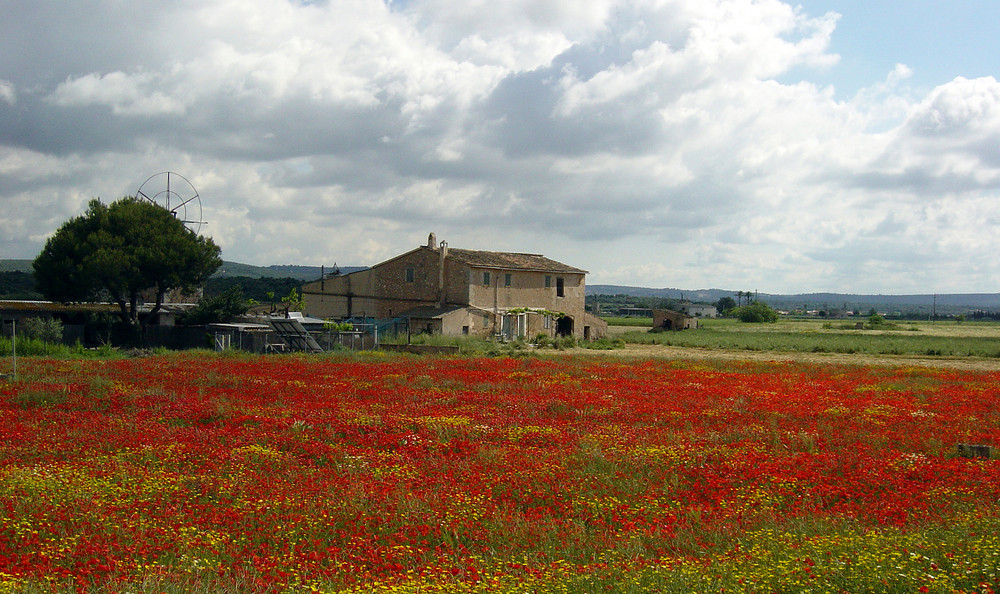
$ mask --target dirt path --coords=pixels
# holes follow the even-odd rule
[[[773,351],[721,350],[651,345],[627,344],[625,348],[605,351],[579,348],[560,351],[567,354],[627,359],[701,359],[724,360],[781,361],[795,361],[819,364],[852,365],[904,366],[950,368],[979,371],[1000,371],[1000,359],[992,359],[969,357],[927,357],[855,354],[779,352]]]

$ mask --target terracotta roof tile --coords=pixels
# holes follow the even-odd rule
[[[523,270],[544,272],[586,274],[585,270],[576,268],[548,258],[538,254],[484,251],[455,248],[448,248],[447,257],[473,267],[512,270]]]

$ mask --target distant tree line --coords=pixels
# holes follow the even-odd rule
[[[987,320],[1000,321],[1000,312],[979,310],[966,314],[966,318],[972,320]]]
[[[211,277],[204,283],[204,297],[219,296],[234,288],[239,288],[246,299],[262,303],[269,303],[269,294],[280,296],[288,295],[292,289],[300,287],[303,281],[291,277],[281,278],[258,278],[246,276],[237,276],[233,277]],[[0,271],[0,299],[15,300],[43,300],[44,297],[38,288],[34,275],[30,272],[16,271]]]
[[[2,271],[0,274],[0,299],[17,300],[42,300],[43,296],[37,287],[33,274],[20,271]]]
[[[672,309],[678,301],[671,298],[636,296],[622,294],[610,295],[603,294],[599,295],[589,295],[584,299],[589,310],[604,313],[612,313],[623,308],[668,309]]]
[[[204,297],[215,297],[226,293],[235,288],[239,288],[244,298],[259,303],[266,304],[271,302],[275,296],[281,297],[289,294],[292,289],[297,289],[302,285],[302,281],[292,277],[278,278],[257,278],[245,276],[235,276],[231,277],[211,277],[204,283]]]

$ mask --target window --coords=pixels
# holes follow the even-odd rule
[[[551,276],[547,276],[549,275],[545,276],[545,288],[551,288]]]
[[[490,272],[486,271],[488,272],[483,272],[483,285],[488,287],[491,283],[491,277]]]
[[[485,314],[483,316],[483,327],[485,328],[489,326],[489,324],[490,320],[489,315]]]
[[[506,273],[504,279],[504,286],[507,287],[511,287],[512,283],[512,274],[508,273]]]
[[[463,327],[462,325],[462,334],[465,335],[469,335],[469,332],[470,330],[468,325],[464,325]]]
[[[413,267],[408,267],[405,272],[405,278],[406,282],[410,283],[414,282],[415,276],[415,271]]]
[[[564,297],[564,278],[556,278],[556,291],[557,297]]]

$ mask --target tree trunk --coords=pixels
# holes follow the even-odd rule
[[[115,299],[120,309],[119,315],[123,324],[127,325],[130,324],[130,316],[127,301],[122,297]]]
[[[130,296],[130,318],[129,322],[132,326],[137,327],[139,326],[138,313],[138,292],[133,292]]]
[[[150,325],[155,316],[160,310],[164,300],[165,294],[165,290],[157,288],[156,301],[154,306],[148,315],[146,320],[143,325],[144,326]]]

